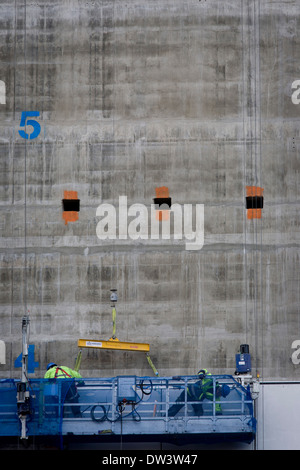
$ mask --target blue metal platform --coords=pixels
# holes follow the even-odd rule
[[[26,430],[27,436],[109,436],[113,439],[119,436],[141,439],[166,439],[174,434],[201,440],[203,438],[209,439],[217,436],[250,443],[254,438],[256,430],[256,422],[253,411],[253,401],[249,390],[245,388],[230,375],[211,375],[215,392],[218,385],[229,385],[230,393],[224,398],[217,398],[214,392],[213,401],[207,400],[201,402],[201,415],[192,407],[200,402],[191,402],[187,393],[187,387],[199,380],[199,376],[156,377],[121,376],[112,378],[62,379],[53,380],[33,379],[29,381],[30,401],[30,412],[26,419]],[[17,380],[7,379],[0,381],[0,436],[21,436],[21,430],[17,402]],[[79,401],[70,403],[68,393],[76,385]],[[169,408],[177,401],[180,395],[180,408],[174,416],[170,416]]]

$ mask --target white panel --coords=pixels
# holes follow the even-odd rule
[[[262,450],[300,450],[300,433],[299,429],[300,415],[300,383],[285,383],[277,384],[262,384],[260,394],[257,403],[257,449]]]
[[[6,89],[4,81],[0,80],[0,104],[6,104]]]
[[[4,341],[0,340],[0,364],[6,364],[6,358],[5,349],[5,345]]]

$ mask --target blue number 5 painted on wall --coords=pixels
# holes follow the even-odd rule
[[[34,359],[34,351],[35,345],[29,345],[28,348],[28,358],[27,367],[28,373],[34,373],[34,369],[39,367],[39,362],[35,362]],[[14,366],[16,368],[22,367],[22,352],[17,358],[15,361]]]
[[[22,111],[20,125],[20,127],[24,127],[27,125],[29,125],[33,127],[33,131],[31,134],[27,134],[24,130],[19,130],[19,133],[22,138],[29,139],[31,140],[37,138],[41,131],[41,127],[39,123],[35,120],[30,119],[26,121],[27,117],[33,117],[38,116],[40,115],[39,111]]]

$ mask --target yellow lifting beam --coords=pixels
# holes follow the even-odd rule
[[[81,362],[82,354],[82,348],[104,349],[109,350],[137,351],[145,352],[147,357],[148,362],[153,371],[155,375],[159,375],[148,353],[150,349],[150,345],[146,343],[127,342],[121,341],[116,337],[116,310],[115,306],[117,299],[116,289],[111,289],[111,301],[113,302],[112,307],[113,333],[112,337],[108,340],[102,341],[104,340],[78,339],[78,346],[80,349],[77,359],[76,358],[75,370],[79,370]]]
[[[117,339],[119,338],[110,338],[109,340],[105,341],[98,340],[78,339],[78,348],[92,348],[101,349],[120,350],[135,351],[148,352],[150,349],[150,345],[146,343],[140,343],[122,342]]]
[[[140,343],[122,342],[116,337],[116,310],[115,305],[117,301],[117,296],[116,289],[111,289],[112,314],[113,328],[113,333],[111,338],[106,341],[98,340],[78,339],[78,348],[92,348],[120,350],[148,352],[150,348],[149,344],[144,343]]]

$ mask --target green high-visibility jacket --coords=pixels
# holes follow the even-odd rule
[[[54,366],[48,370],[44,376],[45,379],[64,378],[82,378],[80,374],[76,371],[71,369],[71,368],[64,366]]]
[[[212,374],[207,372],[205,377],[194,384],[188,386],[187,391],[191,398],[201,401],[207,399],[213,402],[214,394],[213,379],[208,377]],[[216,412],[221,411],[221,406],[219,403],[215,403],[215,408]],[[216,402],[220,401],[220,397],[216,397],[215,400]],[[218,382],[216,382],[216,389],[219,388]]]
[[[206,377],[197,382],[193,385],[189,385],[187,391],[190,396],[195,398],[196,399],[201,401],[206,398],[207,399],[213,401],[213,393],[214,389],[213,385],[213,381],[211,378],[207,378],[212,374],[208,373],[207,373]],[[219,386],[217,382],[216,383],[216,388],[220,387]]]
[[[211,379],[206,379],[206,378],[202,380],[201,385],[201,393],[199,397],[199,400],[201,400],[204,398],[206,398],[210,400],[213,400],[213,380]]]

